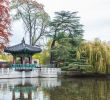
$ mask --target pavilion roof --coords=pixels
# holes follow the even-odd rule
[[[5,52],[14,54],[15,53],[21,54],[19,53],[28,54],[32,54],[32,55],[36,53],[40,53],[42,51],[40,47],[34,46],[29,45],[25,43],[24,38],[21,43],[10,47],[5,48],[4,51]]]

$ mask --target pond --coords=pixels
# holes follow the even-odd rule
[[[29,78],[24,79],[1,79],[0,82],[0,100],[110,100],[110,80],[108,79],[86,79],[88,78],[82,79],[66,79],[48,78]]]

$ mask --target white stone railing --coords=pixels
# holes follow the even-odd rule
[[[59,77],[57,76],[61,74],[61,69],[59,68],[35,68],[31,71],[26,72],[28,71],[24,72],[26,71],[19,72],[21,71],[17,71],[13,68],[0,68],[0,78],[16,78],[20,77],[18,78],[22,77],[20,78],[31,77]]]
[[[0,75],[8,74],[12,72],[13,70],[14,72],[14,69],[6,68],[0,68]]]

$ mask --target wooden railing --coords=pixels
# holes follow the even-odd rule
[[[37,67],[36,64],[13,64],[12,63],[11,68],[15,68],[15,70],[31,70]]]

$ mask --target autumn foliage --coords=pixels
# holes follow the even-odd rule
[[[9,0],[0,0],[0,51],[3,50],[3,49],[7,44],[9,41],[9,35],[10,37],[9,28],[10,22],[9,9]]]
[[[30,5],[28,4],[32,4],[34,8],[35,6],[39,11],[43,11],[44,10],[43,6],[44,7],[43,5],[39,3],[35,0],[12,0],[10,1],[17,4],[17,5],[21,4],[20,5],[26,4]]]

